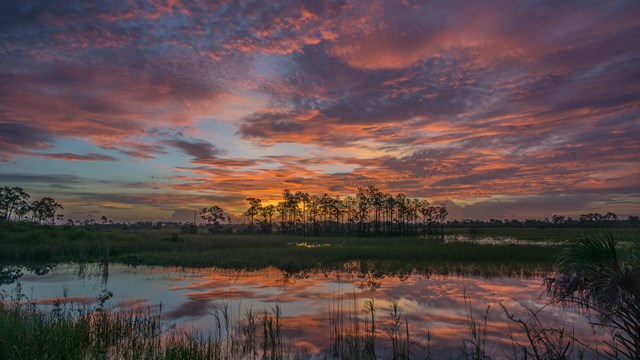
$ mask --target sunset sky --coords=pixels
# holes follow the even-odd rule
[[[352,195],[358,186],[376,185],[384,191],[447,203],[451,218],[545,218],[555,213],[573,216],[589,212],[614,212],[623,217],[640,214],[640,1],[624,1],[286,1],[98,1],[0,1],[0,185],[21,186],[34,197],[51,196],[63,204],[68,219],[106,216],[115,220],[187,220],[202,206],[219,205],[232,214],[246,209],[246,198],[279,199],[283,188],[334,195]]]

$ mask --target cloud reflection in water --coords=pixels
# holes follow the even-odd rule
[[[403,321],[409,321],[412,354],[419,354],[429,345],[434,356],[458,355],[464,339],[469,338],[470,315],[476,323],[482,323],[486,313],[486,350],[491,354],[511,353],[510,330],[516,339],[525,340],[517,324],[507,322],[507,316],[500,307],[500,302],[510,311],[526,321],[527,315],[522,305],[537,309],[547,305],[541,278],[477,277],[414,274],[404,276],[350,272],[308,273],[296,276],[274,269],[258,271],[238,271],[214,269],[185,269],[150,267],[133,268],[111,264],[107,284],[97,276],[72,276],[73,266],[60,266],[44,276],[35,276],[26,271],[21,281],[22,288],[30,290],[29,298],[40,304],[50,304],[59,299],[63,288],[67,288],[69,300],[76,299],[87,305],[102,291],[108,290],[115,295],[107,304],[114,306],[162,307],[165,326],[210,331],[214,328],[213,312],[215,308],[228,307],[232,319],[241,320],[249,308],[255,313],[270,312],[277,305],[281,307],[284,338],[298,348],[304,348],[311,353],[320,353],[329,346],[330,325],[336,309],[360,317],[363,328],[365,301],[373,300],[376,308],[376,322],[379,351],[390,351],[388,338],[384,331],[390,323],[389,310],[393,301],[397,302]],[[547,324],[563,325],[582,338],[593,343],[593,331],[584,316],[575,309],[548,305],[540,314],[540,319]],[[11,291],[11,285],[4,285],[0,289],[7,293]],[[469,304],[465,308],[465,295]]]

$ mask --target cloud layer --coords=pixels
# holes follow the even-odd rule
[[[561,209],[568,213],[615,210],[625,215],[637,214],[640,195],[640,5],[634,1],[551,2],[451,1],[434,3],[377,1],[281,2],[189,2],[157,0],[91,4],[79,1],[37,1],[0,4],[0,158],[4,182],[27,175],[42,179],[37,189],[46,193],[48,178],[59,176],[59,164],[90,186],[95,165],[110,183],[109,193],[79,196],[78,190],[60,194],[74,211],[107,211],[100,205],[137,208],[149,189],[123,199],[127,182],[152,183],[156,191],[173,195],[170,205],[146,204],[147,215],[170,217],[174,210],[198,207],[214,196],[229,210],[240,211],[245,196],[275,199],[283,188],[337,194],[351,194],[357,186],[378,184],[383,190],[450,202],[454,216],[484,216],[543,217]],[[123,175],[118,172],[125,166],[135,170]]]

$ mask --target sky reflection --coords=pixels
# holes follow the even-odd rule
[[[487,352],[497,355],[512,351],[509,333],[516,339],[525,340],[518,324],[508,322],[500,304],[517,317],[526,320],[528,316],[523,305],[538,310],[547,304],[539,278],[496,277],[492,278],[414,274],[402,277],[377,274],[375,286],[371,286],[371,276],[350,272],[309,273],[299,277],[287,275],[276,269],[256,271],[237,271],[213,269],[186,269],[151,267],[129,267],[122,265],[109,265],[109,277],[104,279],[104,269],[97,265],[79,271],[76,265],[60,265],[44,276],[37,276],[23,269],[25,275],[19,280],[24,294],[31,300],[44,305],[62,301],[64,292],[68,302],[76,302],[84,306],[97,303],[96,298],[106,290],[115,294],[106,304],[121,307],[134,306],[161,309],[166,328],[180,327],[193,330],[210,331],[214,329],[214,313],[226,308],[233,322],[242,321],[247,310],[257,313],[272,312],[278,306],[281,310],[284,336],[291,343],[312,353],[322,353],[329,345],[330,324],[342,314],[344,323],[349,324],[349,315],[358,317],[361,328],[368,316],[364,310],[366,301],[374,301],[379,352],[389,352],[390,343],[384,331],[391,325],[389,313],[393,302],[397,302],[402,321],[409,321],[412,353],[418,354],[430,347],[433,355],[458,355],[464,339],[470,338],[469,327],[471,317],[486,334]],[[564,326],[588,343],[598,342],[584,315],[571,308],[548,306],[538,314],[543,323]],[[6,300],[12,298],[16,284],[0,286]]]

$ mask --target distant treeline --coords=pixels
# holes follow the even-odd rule
[[[577,218],[567,217],[560,215],[553,215],[550,219],[546,218],[542,220],[536,219],[528,219],[524,220],[512,219],[491,219],[486,221],[465,219],[463,220],[453,220],[446,223],[446,227],[483,228],[566,228],[586,227],[590,228],[599,227],[636,228],[640,226],[640,216],[629,216],[625,219],[621,219],[614,213],[608,212],[605,214],[596,213],[582,214]]]
[[[624,228],[636,228],[640,227],[640,216],[628,216],[627,218],[610,221],[586,220],[567,218],[567,221],[560,223],[554,223],[546,220],[530,219],[523,220],[513,219],[503,219],[505,220],[491,219],[486,221],[469,219],[459,220],[450,220],[443,223],[443,229],[466,228],[576,228],[596,228],[601,227]],[[147,229],[178,228],[188,226],[194,226],[194,229],[211,228],[213,224],[205,223],[194,224],[193,222],[157,221],[143,221],[123,223],[115,223],[109,219],[108,222],[98,222],[93,219],[82,221],[68,221],[65,225],[71,225],[88,226],[98,228],[120,228],[125,227],[133,229]],[[228,232],[230,228],[235,232],[249,231],[251,228],[251,223],[227,223],[219,222],[220,230]],[[273,225],[279,227],[279,223]],[[254,225],[259,225],[258,221]]]
[[[242,221],[233,223],[230,215],[217,205],[203,208],[199,211],[200,221],[187,222],[149,221],[130,223],[115,223],[104,215],[98,220],[90,218],[81,220],[64,219],[64,215],[56,213],[62,206],[51,197],[29,202],[30,196],[22,187],[0,187],[0,221],[26,221],[40,224],[78,226],[92,229],[126,228],[143,229],[180,228],[182,232],[241,233],[274,233],[304,235],[400,235],[411,236],[443,233],[445,228],[469,228],[472,232],[485,228],[556,228],[599,227],[640,228],[640,216],[630,216],[622,220],[613,212],[583,214],[576,218],[554,215],[550,218],[520,220],[516,219],[464,220],[446,220],[448,212],[444,204],[432,205],[426,199],[409,198],[403,193],[394,194],[384,193],[374,186],[359,188],[355,196],[331,196],[327,194],[318,195],[284,189],[281,201],[266,206],[261,199],[251,197],[246,199],[248,207],[243,213]]]

